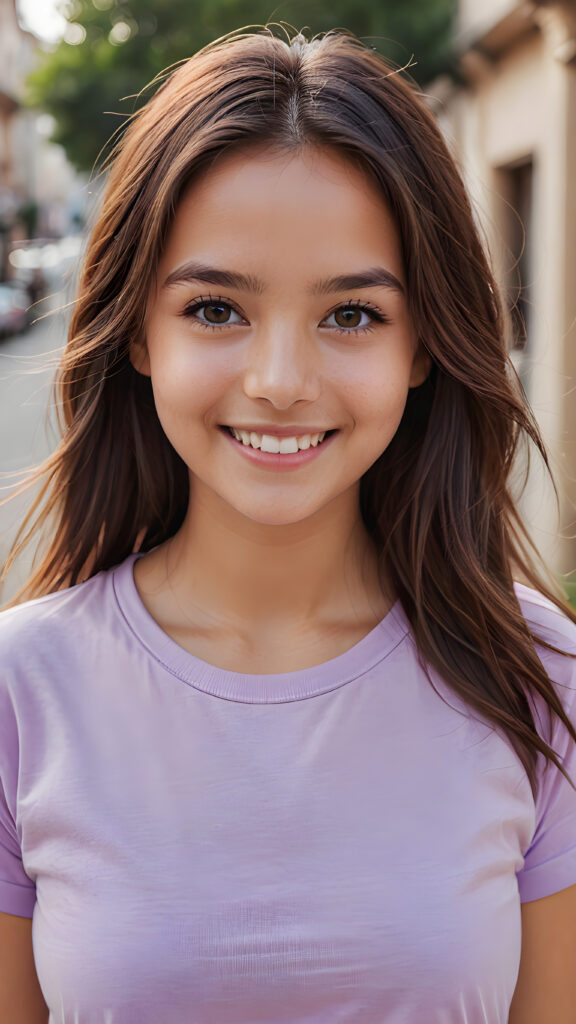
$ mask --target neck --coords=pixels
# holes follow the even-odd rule
[[[285,525],[261,524],[240,515],[227,505],[205,499],[197,490],[181,529],[162,549],[166,574],[179,609],[208,624],[225,624],[244,632],[285,630],[288,625],[322,628],[343,620],[372,618],[378,621],[392,604],[391,597],[383,595],[378,577],[376,552],[359,516],[358,491],[334,502],[302,521]]]

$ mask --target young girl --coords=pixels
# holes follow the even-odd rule
[[[507,360],[501,307],[461,181],[431,115],[405,79],[346,31],[284,40],[266,28],[225,37],[179,67],[136,116],[122,141],[88,248],[59,381],[64,436],[43,469],[52,540],[26,587],[0,614],[0,1018],[12,1024],[493,1024],[572,1024],[576,1018],[576,618],[540,576],[507,482],[521,440],[543,446]]]

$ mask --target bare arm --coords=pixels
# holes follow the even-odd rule
[[[38,980],[34,963],[32,941],[32,922],[30,918],[21,917],[0,912],[0,1021],[8,1021],[12,1024],[48,1024],[49,1012],[43,997]]]
[[[509,1016],[509,1024],[573,1024],[576,1020],[576,884],[548,897],[522,904],[522,947],[519,974]]]

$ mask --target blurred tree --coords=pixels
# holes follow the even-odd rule
[[[137,96],[160,71],[187,57],[211,41],[238,28],[279,21],[316,33],[339,27],[348,29],[401,66],[411,63],[410,74],[422,85],[451,66],[451,26],[455,0],[283,0],[275,8],[266,0],[82,0],[68,0],[60,6],[69,23],[65,38],[46,56],[28,81],[28,102],[52,114],[57,125],[52,140],[63,145],[71,162],[79,169],[91,170],[99,154],[105,153],[112,133],[121,129],[126,117],[152,94],[151,88]]]

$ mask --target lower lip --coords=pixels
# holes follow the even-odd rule
[[[263,452],[239,441],[225,428],[220,428],[233,446],[246,458],[255,464],[275,471],[292,470],[311,462],[328,448],[337,435],[337,431],[327,437],[315,447],[311,447],[305,450],[300,450],[296,453],[282,454]]]

